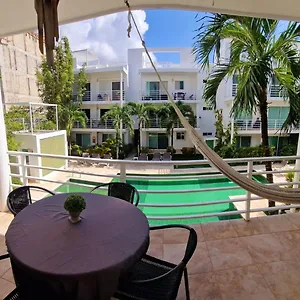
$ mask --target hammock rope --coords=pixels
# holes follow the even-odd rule
[[[189,137],[198,151],[199,151],[222,173],[235,183],[237,184],[247,191],[251,193],[266,199],[287,204],[300,204],[300,188],[295,188],[291,189],[274,186],[270,186],[257,182],[243,174],[241,174],[233,168],[226,162],[215,152],[207,145],[204,139],[190,124],[181,112],[166,87],[156,67],[144,41],[134,17],[128,0],[124,0],[128,10],[128,36],[129,38],[132,28],[131,20],[132,21],[140,39],[146,54],[164,90],[167,94],[169,101],[176,112]]]

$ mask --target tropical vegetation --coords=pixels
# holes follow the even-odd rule
[[[197,62],[204,68],[209,67],[212,55],[214,56],[216,64],[211,71],[205,83],[203,98],[212,107],[217,108],[216,95],[222,81],[235,75],[237,79],[237,91],[233,101],[231,113],[235,118],[242,113],[252,114],[258,112],[261,120],[261,133],[264,156],[270,156],[268,129],[268,87],[270,83],[276,81],[282,94],[289,101],[290,111],[284,124],[286,128],[299,123],[299,111],[300,106],[298,94],[298,81],[300,77],[300,63],[298,46],[300,31],[300,24],[296,22],[289,22],[283,31],[281,21],[268,19],[261,19],[214,13],[197,20],[201,23],[195,38],[194,51]],[[230,39],[230,54],[228,60],[220,56],[221,42],[226,39]],[[272,171],[271,162],[266,162],[266,171]],[[273,182],[273,175],[268,173],[267,178],[269,183]]]
[[[157,114],[160,119],[163,123],[166,128],[167,132],[171,137],[171,147],[174,148],[174,128],[178,127],[180,123],[180,120],[177,114],[174,109],[170,103],[167,103],[160,106],[157,111]],[[183,103],[182,101],[178,101],[176,104],[184,116],[194,128],[195,124],[196,126],[196,118],[191,106],[188,105]]]
[[[134,132],[134,122],[132,118],[132,107],[127,104],[123,106],[120,106],[116,104],[117,105],[113,105],[111,109],[104,114],[101,119],[104,120],[112,120],[112,123],[114,128],[116,132],[116,157],[118,160],[119,156],[120,146],[122,142],[122,131],[123,127],[129,129],[129,132],[132,136]]]
[[[37,72],[37,81],[39,94],[44,103],[56,104],[58,109],[58,122],[59,128],[67,131],[68,144],[71,145],[71,133],[74,122],[79,122],[83,129],[86,125],[87,117],[81,109],[82,99],[86,91],[87,77],[83,65],[78,74],[74,74],[73,58],[68,39],[64,36],[55,48],[54,55],[54,63],[53,67],[49,66],[45,58],[43,60]],[[54,109],[49,109],[48,115],[48,119],[55,122],[55,113]],[[76,95],[76,99],[74,99],[74,95]]]

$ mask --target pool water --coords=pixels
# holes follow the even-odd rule
[[[131,184],[139,190],[168,190],[172,191],[189,189],[189,190],[224,187],[233,187],[238,186],[226,178],[197,179],[169,180],[160,180],[158,175],[158,179],[152,180],[142,179],[138,180],[134,179],[127,179],[127,183]],[[242,189],[234,190],[211,191],[199,192],[182,193],[164,194],[140,194],[140,204],[145,203],[161,204],[163,203],[172,204],[185,203],[206,202],[230,199],[230,196],[244,195],[247,193]],[[178,207],[139,207],[147,216],[167,216],[192,215],[231,211],[237,210],[232,203],[225,203],[223,204],[215,204],[202,206]],[[149,220],[150,225],[158,225],[176,223],[192,224],[197,223],[215,222],[223,220],[242,218],[240,215],[231,215],[233,216],[211,217],[186,219],[164,220]],[[68,193],[77,192],[89,192],[92,187],[100,183],[86,181],[78,179],[70,179],[70,181],[91,185],[91,187],[73,186],[64,184],[57,188],[56,191]],[[265,178],[260,175],[255,175],[254,179],[261,182],[265,182]],[[98,189],[97,193],[101,194],[105,194],[108,192]],[[113,181],[117,181],[115,178]]]

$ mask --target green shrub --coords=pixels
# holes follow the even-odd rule
[[[71,145],[71,155],[75,155],[79,156],[82,155],[83,150],[82,147],[76,144],[72,144],[74,145]]]
[[[86,203],[83,197],[79,195],[71,195],[69,196],[68,196],[64,204],[64,208],[69,212],[79,212],[83,211],[86,207]]]
[[[294,172],[288,172],[288,174],[287,172],[285,176],[287,181],[289,182],[293,182],[294,178]]]
[[[182,154],[185,156],[192,156],[196,154],[196,150],[195,147],[183,147],[181,150]]]
[[[295,145],[290,144],[283,146],[279,151],[279,156],[291,156],[296,155],[297,151],[297,146]],[[295,160],[289,160],[288,163],[295,163]]]
[[[140,152],[143,153],[144,153],[148,154],[149,152],[149,147],[142,147]]]
[[[172,155],[176,153],[176,149],[174,147],[170,146],[169,145],[166,149],[166,152],[173,154]]]
[[[264,148],[261,144],[260,146],[248,147],[242,147],[236,150],[235,153],[235,157],[239,158],[256,157],[263,157],[265,156],[264,152]],[[275,152],[275,147],[271,146],[273,147],[270,147],[270,152],[271,156],[273,156]]]

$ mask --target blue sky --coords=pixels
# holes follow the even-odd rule
[[[194,11],[170,10],[146,10],[146,21],[149,25],[149,29],[145,34],[144,38],[148,47],[191,47],[193,43],[193,38],[195,35],[195,30],[197,27],[195,16],[198,14]],[[179,62],[179,56],[175,53],[159,53],[155,54],[158,61]]]

